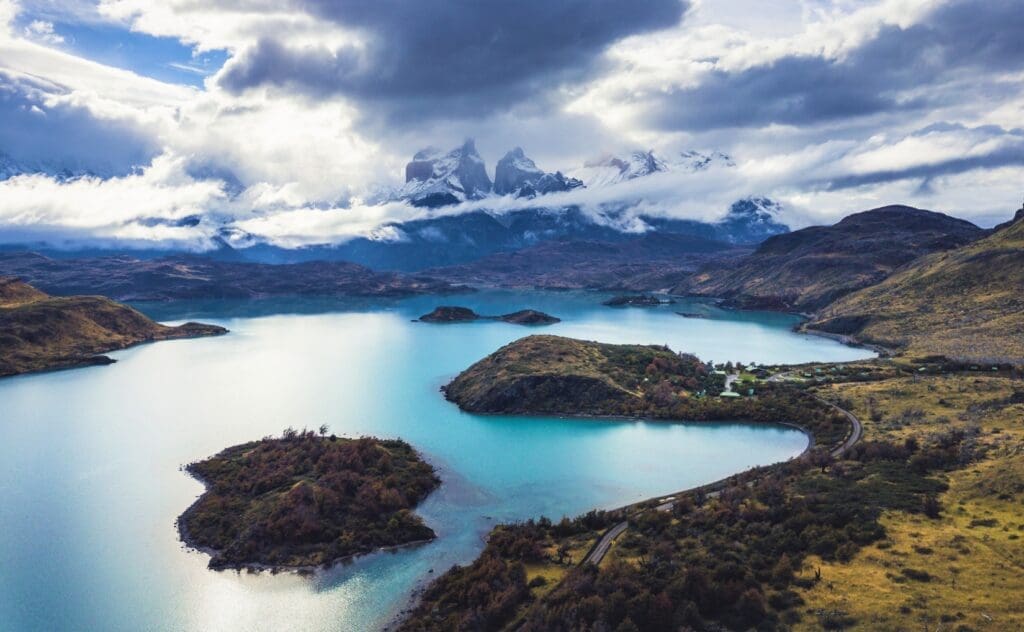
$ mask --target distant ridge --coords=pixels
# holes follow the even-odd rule
[[[969,222],[938,213],[900,205],[893,205],[852,214],[832,226],[815,226],[768,238],[753,253],[730,266],[708,267],[674,288],[675,293],[721,297],[738,307],[812,312],[849,293],[880,282],[901,266],[923,255],[957,248],[983,236],[986,232]]]
[[[933,253],[911,263],[880,283],[853,293],[828,306],[806,325],[808,329],[850,336],[856,340],[884,345],[918,354],[934,354],[979,362],[1024,362],[1024,211],[1023,207],[1014,217],[983,238],[956,249]]]

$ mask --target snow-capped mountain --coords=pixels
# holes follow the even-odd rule
[[[720,152],[705,154],[690,150],[664,159],[658,156],[651,150],[646,151],[636,150],[624,156],[605,155],[597,159],[586,162],[582,168],[570,171],[571,176],[580,180],[588,187],[594,188],[612,185],[661,172],[676,171],[695,172],[705,170],[713,166],[732,167],[736,165],[729,156]]]
[[[547,173],[537,167],[533,160],[526,156],[521,148],[517,147],[507,153],[496,165],[494,187],[494,193],[501,195],[513,195],[517,197],[532,197],[549,193],[569,190],[583,186],[582,181],[564,176],[561,172]]]
[[[467,139],[463,145],[444,154],[433,148],[424,149],[416,153],[406,167],[406,184],[396,192],[396,197],[408,200],[416,206],[436,207],[484,197],[491,193],[492,185],[483,161],[476,149],[473,139]]]
[[[758,243],[774,235],[789,232],[789,227],[776,219],[783,208],[779,203],[764,197],[749,197],[737,201],[732,204],[726,216],[717,223],[726,239],[734,243]]]
[[[42,174],[63,182],[81,177],[90,177],[107,178],[122,174],[117,173],[110,166],[98,168],[94,166],[87,168],[80,164],[70,161],[60,161],[16,160],[7,153],[0,151],[0,181],[22,175]]]

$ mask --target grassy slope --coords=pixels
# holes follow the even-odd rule
[[[192,323],[171,327],[157,323],[132,308],[99,296],[50,297],[26,284],[4,278],[0,283],[0,376],[93,363],[104,360],[99,354],[144,342],[225,333],[222,327]]]
[[[263,565],[274,567],[316,566],[329,563],[340,558],[385,547],[434,538],[434,533],[410,510],[441,483],[431,466],[420,458],[408,444],[399,440],[321,438],[310,431],[276,439],[266,439],[229,448],[209,459],[189,465],[188,470],[207,485],[207,492],[179,518],[179,526],[186,543],[211,550],[210,567],[217,568]]]
[[[616,346],[559,337],[537,335],[524,338],[509,344],[470,367],[446,387],[447,396],[468,410],[483,412],[510,412],[513,407],[522,412],[570,412],[574,405],[586,403],[582,400],[587,396],[596,402],[606,400],[623,401],[641,396],[635,375],[631,375],[616,363],[610,362],[609,355]],[[629,346],[628,350],[635,358],[638,373],[656,357],[675,358],[671,352],[642,346]],[[575,384],[578,398],[574,401],[540,386],[538,378],[554,385]]]
[[[989,236],[954,251],[936,253],[914,262],[884,281],[843,298],[823,310],[807,327],[835,333],[851,335],[861,340],[898,348],[917,354],[937,354],[974,361],[1020,361],[1024,356],[1024,221],[1018,221]]]
[[[945,510],[937,521],[912,513],[889,511],[882,518],[887,538],[861,550],[849,563],[827,562],[814,558],[807,560],[805,573],[819,567],[824,581],[801,593],[809,616],[797,629],[816,630],[822,618],[851,621],[851,627],[860,630],[889,629],[959,629],[1021,629],[1024,625],[1024,606],[1018,597],[1024,593],[1024,438],[1024,397],[1013,395],[1022,391],[1021,381],[992,377],[959,376],[918,379],[903,378],[875,383],[837,385],[828,389],[833,395],[847,400],[865,423],[866,440],[901,439],[924,436],[953,427],[979,427],[976,451],[980,456],[967,467],[951,470],[944,478],[950,488],[938,498]],[[907,578],[904,569],[925,570],[931,578],[926,582]]]

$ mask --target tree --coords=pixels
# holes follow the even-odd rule
[[[327,436],[326,435],[328,431],[328,425],[326,424],[322,424],[319,428],[319,433],[321,437]]]
[[[557,549],[557,560],[559,564],[565,563],[563,562],[569,555],[570,550],[567,542],[563,541],[564,542],[560,543]],[[571,563],[571,557],[570,560]]]

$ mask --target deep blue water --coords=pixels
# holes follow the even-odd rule
[[[769,362],[838,361],[867,357],[867,352],[789,331],[795,318],[779,314],[726,312],[697,301],[653,309],[601,307],[602,294],[485,292],[466,296],[385,301],[274,300],[245,303],[219,302],[139,306],[159,320],[201,319],[231,328],[226,337],[156,343],[118,352],[113,365],[0,380],[0,630],[364,630],[378,628],[403,605],[416,584],[456,563],[470,562],[482,547],[482,538],[494,523],[546,515],[556,518],[619,505],[710,481],[753,466],[783,460],[803,451],[807,438],[792,429],[741,424],[678,424],[465,415],[441,397],[438,387],[477,359],[518,337],[539,332],[614,342],[665,343],[708,359]],[[316,428],[324,422],[338,435],[404,437],[440,468],[445,484],[418,509],[440,538],[417,549],[368,556],[311,577],[208,571],[206,555],[182,548],[173,521],[203,490],[179,466],[238,443],[278,433],[287,426]],[[564,323],[537,329],[496,322],[442,325],[409,322],[439,304],[462,304],[491,315],[531,307],[559,316]],[[703,312],[711,318],[687,320],[674,311]]]

